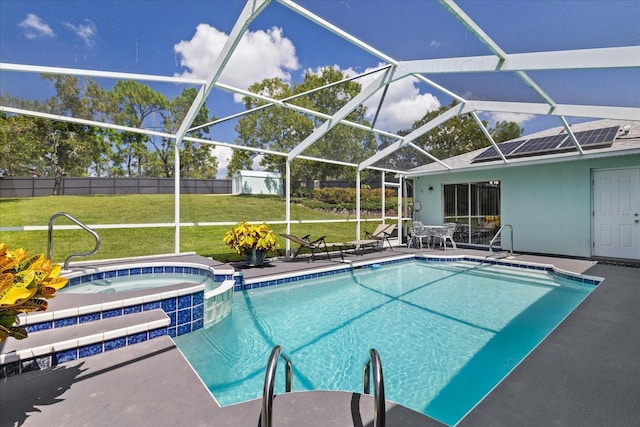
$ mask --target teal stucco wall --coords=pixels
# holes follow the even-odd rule
[[[421,201],[422,210],[416,214],[416,218],[428,224],[440,224],[443,220],[443,185],[448,184],[497,180],[501,181],[501,211],[503,224],[512,224],[514,231],[514,250],[519,251],[583,257],[590,257],[592,253],[592,205],[591,176],[592,170],[636,167],[640,169],[640,155],[624,156],[540,164],[525,166],[499,166],[494,169],[460,172],[448,172],[444,174],[422,176],[415,179],[415,199]]]

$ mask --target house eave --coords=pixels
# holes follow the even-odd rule
[[[413,178],[425,176],[433,176],[463,172],[490,170],[512,167],[518,167],[557,163],[605,158],[635,155],[640,155],[640,148],[631,148],[633,149],[600,151],[587,152],[583,154],[575,153],[568,153],[532,158],[510,159],[506,162],[498,161],[455,167],[448,169],[410,171],[405,174],[406,178]]]

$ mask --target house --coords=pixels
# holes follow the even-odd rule
[[[510,225],[513,230],[513,249],[517,251],[589,258],[593,257],[640,260],[640,121],[601,120],[551,129],[498,144],[501,154],[492,146],[443,160],[444,164],[432,163],[411,170],[406,177],[414,179],[414,198],[421,206],[415,218],[427,224],[439,224],[443,222],[458,222],[456,241],[473,246],[486,247],[502,225]],[[504,249],[510,249],[509,231],[507,226],[494,243]]]

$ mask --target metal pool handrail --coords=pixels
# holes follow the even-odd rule
[[[370,351],[370,355],[364,364],[363,373],[363,394],[370,394],[370,373],[372,369],[374,388],[374,418],[373,427],[385,427],[385,413],[386,415],[385,405],[384,382],[381,361],[377,350],[372,348]]]
[[[53,244],[52,240],[53,234],[53,222],[57,217],[64,216],[92,235],[96,241],[96,246],[92,251],[86,252],[72,253],[65,259],[63,267],[64,271],[68,269],[68,264],[72,258],[82,256],[90,256],[94,254],[99,250],[101,241],[97,233],[89,227],[66,212],[59,212],[52,215],[49,220],[48,229],[48,244],[47,257],[50,261],[52,258],[52,254]]]
[[[495,235],[490,242],[489,247],[489,253],[493,253],[492,247],[494,243],[498,236],[500,236],[502,232],[505,227],[509,227],[510,231],[510,245],[509,254],[513,256],[513,227],[509,224],[503,224]]]
[[[292,392],[292,365],[290,357],[281,351],[282,349],[280,345],[274,347],[270,355],[265,375],[262,403],[261,420],[261,427],[271,427],[272,423],[272,415],[273,397],[275,377],[278,360],[281,356],[286,363],[285,368],[285,392]]]

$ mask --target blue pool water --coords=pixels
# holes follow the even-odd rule
[[[160,273],[156,274],[144,274],[106,278],[92,279],[86,282],[71,286],[67,286],[58,291],[62,293],[82,293],[86,294],[97,293],[105,293],[122,292],[143,290],[163,287],[175,284],[187,282],[196,285],[203,284],[207,285],[207,289],[213,289],[216,285],[213,276],[205,276],[196,274],[176,273]]]
[[[348,273],[235,293],[231,316],[215,326],[178,337],[174,340],[219,402],[226,405],[261,397],[265,369],[270,350],[278,344],[292,357],[294,372],[293,390],[333,390],[362,391],[362,366],[370,348],[376,348],[380,354],[384,373],[386,398],[428,415],[453,426],[510,371],[558,324],[587,296],[594,286],[559,277],[549,272],[463,262],[437,263],[417,260],[384,265],[377,269],[357,269]],[[276,382],[276,393],[284,391],[283,376],[279,371]]]

